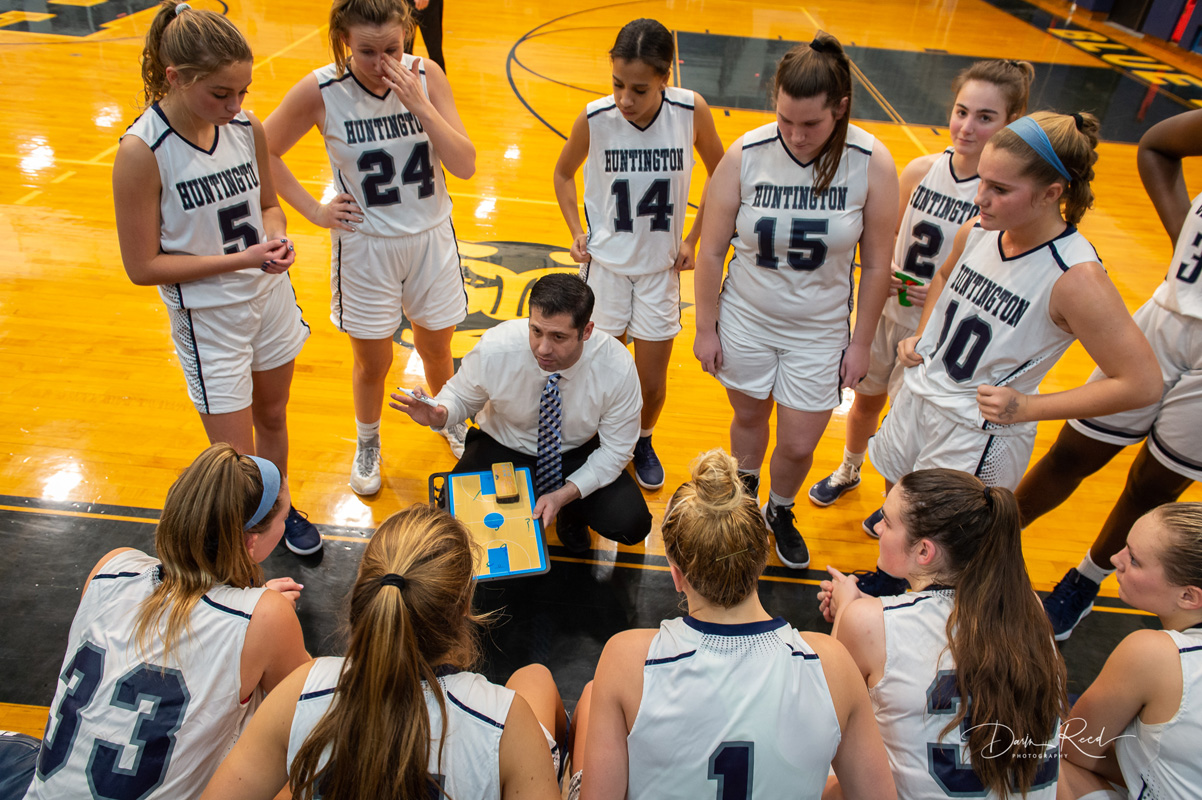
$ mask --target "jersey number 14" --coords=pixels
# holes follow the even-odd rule
[[[671,231],[671,220],[674,209],[670,194],[670,182],[664,178],[652,182],[639,201],[635,209],[637,216],[650,218],[650,231]],[[631,213],[631,202],[629,181],[625,179],[614,180],[610,193],[615,196],[616,216],[612,223],[616,232],[634,232],[634,219]]]

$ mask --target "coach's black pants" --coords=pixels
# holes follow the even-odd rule
[[[559,513],[560,518],[570,522],[587,525],[604,537],[628,545],[642,541],[650,531],[652,519],[641,491],[629,473],[623,470],[612,483],[564,506]],[[506,447],[478,428],[470,428],[467,433],[464,453],[453,471],[457,473],[481,472],[490,470],[493,463],[512,462],[515,468],[529,467],[533,476],[537,458]],[[599,448],[599,439],[595,436],[582,446],[562,453],[562,471],[565,478],[582,466],[591,452]]]
[[[412,1],[409,0],[416,24],[422,35],[423,41],[430,59],[438,64],[445,72],[446,68],[442,46],[442,34],[443,0],[431,0],[425,9],[417,10]],[[404,52],[412,54],[414,45],[414,36],[412,33],[404,44]]]

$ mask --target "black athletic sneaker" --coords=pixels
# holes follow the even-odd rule
[[[562,545],[570,552],[574,554],[581,554],[587,552],[591,549],[591,539],[588,526],[583,523],[560,515],[556,521],[556,533]]]
[[[792,506],[775,506],[768,502],[762,508],[762,515],[775,540],[776,552],[785,566],[795,569],[804,569],[810,564],[810,554],[803,538],[796,528]]]
[[[835,472],[813,485],[808,493],[809,499],[816,505],[823,507],[829,506],[836,502],[843,494],[859,486],[861,481],[860,468],[844,461]]]
[[[317,552],[322,549],[322,538],[317,526],[308,520],[307,515],[291,506],[285,521],[285,530],[284,537],[287,548],[297,555],[309,555]]]
[[[1055,641],[1064,641],[1068,639],[1075,628],[1092,610],[1094,601],[1100,591],[1100,584],[1082,575],[1076,568],[1072,568],[1043,601],[1045,612],[1052,624]]]
[[[665,473],[661,463],[652,446],[651,436],[638,437],[632,459],[636,480],[643,489],[650,490],[657,490],[663,486],[665,478]]]
[[[759,476],[753,473],[740,471],[738,475],[744,486],[745,492],[751,497],[758,501],[758,492],[760,483]]]
[[[875,539],[880,539],[875,530],[876,525],[883,520],[883,509],[879,508],[862,521],[862,528],[866,534]]]
[[[874,570],[858,570],[849,574],[857,576],[857,587],[865,594],[876,597],[885,597],[905,594],[909,588],[908,580],[901,578],[897,578],[879,569]]]

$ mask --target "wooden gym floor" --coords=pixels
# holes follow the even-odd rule
[[[131,285],[120,267],[109,178],[118,136],[138,114],[139,54],[153,11],[149,0],[0,1],[0,244],[0,519],[4,532],[0,571],[0,664],[5,680],[0,724],[40,734],[83,577],[103,552],[126,544],[151,549],[154,518],[172,479],[207,444],[170,345],[166,315],[155,290]],[[1038,66],[1031,109],[1092,110],[1105,120],[1094,210],[1083,223],[1132,311],[1163,278],[1172,250],[1135,175],[1135,141],[1147,125],[1202,101],[1202,62],[1083,17],[1066,20],[1067,6],[1011,0],[820,0],[800,6],[778,0],[639,0],[591,6],[535,0],[518,4],[449,0],[444,21],[446,57],[457,103],[478,152],[477,174],[467,182],[448,177],[473,314],[455,338],[456,356],[467,351],[485,327],[523,314],[524,288],[548,270],[572,268],[550,178],[563,136],[584,103],[609,91],[608,49],[620,25],[641,15],[658,18],[677,33],[681,57],[677,80],[709,98],[723,143],[768,120],[766,82],[782,50],[824,28],[845,42],[858,68],[852,117],[888,145],[898,165],[945,146],[950,77],[976,57],[1026,58]],[[388,409],[383,419],[384,488],[376,498],[358,499],[345,484],[354,446],[348,342],[328,321],[328,236],[288,210],[299,258],[290,275],[314,333],[298,360],[291,402],[291,486],[295,501],[328,534],[324,556],[297,560],[281,550],[267,564],[269,575],[292,574],[307,586],[300,613],[313,654],[337,651],[336,629],[365,535],[390,512],[425,499],[426,475],[454,464],[442,439]],[[491,634],[487,670],[498,677],[526,659],[545,660],[555,671],[571,706],[608,635],[630,625],[651,625],[677,611],[656,529],[643,546],[619,548],[600,540],[590,558],[568,558],[553,542],[551,575],[481,592],[484,606],[507,605],[509,616]],[[799,526],[812,550],[814,570],[799,573],[772,565],[762,587],[767,604],[800,627],[824,628],[814,609],[814,585],[826,563],[849,569],[873,566],[877,549],[858,523],[881,503],[881,481],[869,468],[862,487],[828,510],[798,502]],[[232,1],[225,12],[247,35],[257,56],[248,108],[264,119],[298,78],[328,61],[325,2]],[[718,384],[703,374],[691,354],[692,309],[687,306],[670,373],[669,400],[654,439],[669,474],[664,489],[647,497],[657,515],[699,450],[728,444],[729,407]],[[1132,452],[1124,454],[1025,534],[1026,555],[1035,586],[1045,591],[1081,557],[1122,486]],[[1111,600],[1065,646],[1075,690],[1079,692],[1123,633],[1150,622]],[[291,167],[313,192],[322,193],[331,181],[320,139],[312,133],[288,156]],[[810,483],[835,467],[841,455],[844,417],[838,411],[816,454]],[[1083,383],[1092,364],[1075,346],[1044,382],[1050,391]],[[413,386],[422,376],[401,331],[390,385]],[[1061,423],[1041,425],[1035,457],[1048,448]],[[1202,166],[1190,165],[1186,175],[1195,191],[1202,187]],[[195,6],[223,10],[221,0],[196,0]],[[692,198],[699,198],[704,173],[698,168]],[[692,277],[684,276],[684,300],[692,300]]]

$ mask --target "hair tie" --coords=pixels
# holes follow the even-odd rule
[[[179,16],[184,10],[190,10],[191,6],[187,2],[183,2],[178,4],[175,8],[175,16]]]
[[[1024,116],[1006,127],[1015,133],[1027,144],[1048,164],[1067,181],[1071,183],[1072,177],[1056,153],[1046,133],[1038,123],[1030,116]]]
[[[1011,67],[1017,69],[1021,69],[1020,61],[1013,59],[1006,59],[1005,63]]]
[[[1081,131],[1083,126],[1083,116],[1079,113],[1072,113],[1070,116],[1073,118],[1077,131]]]
[[[993,507],[991,494],[991,490],[989,486],[984,486],[983,493],[986,506],[987,506],[991,511]]]
[[[379,580],[380,586],[393,586],[403,591],[407,583],[406,579],[401,575],[393,573],[388,573]]]
[[[821,32],[817,32],[812,40],[809,44],[809,46],[813,51],[821,53],[830,53],[831,50],[825,41],[820,41],[819,38]]]
[[[253,455],[245,456],[250,459],[258,466],[263,486],[263,491],[258,507],[244,526],[244,531],[248,531],[264,519],[274,504],[279,494],[281,483],[281,475],[278,467],[272,461]]]

